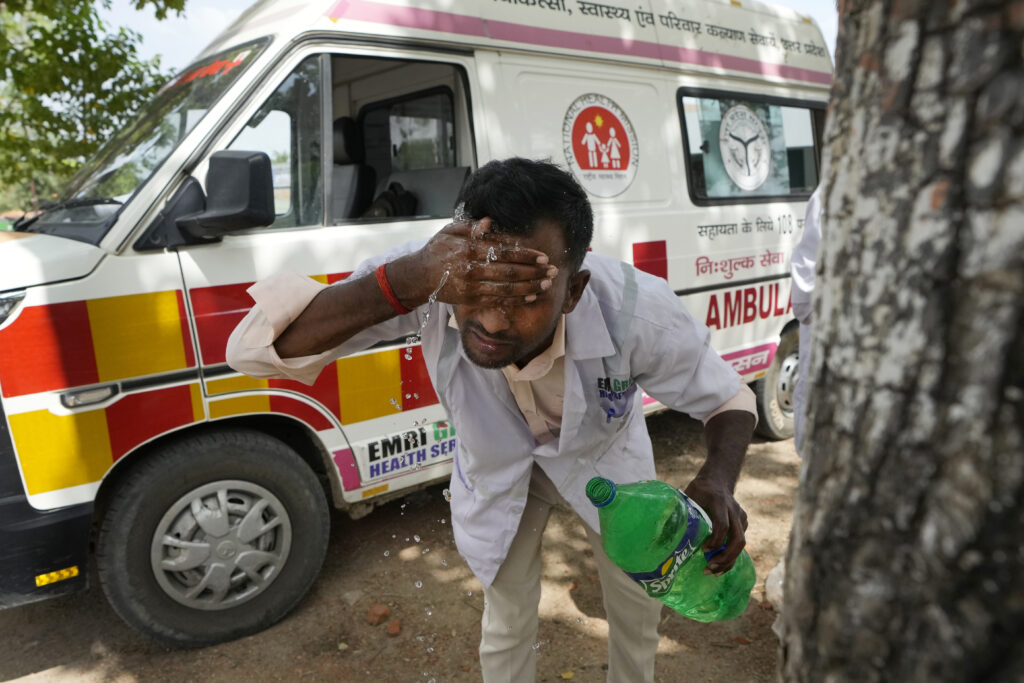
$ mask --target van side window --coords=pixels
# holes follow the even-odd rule
[[[322,117],[320,57],[314,55],[304,60],[263,104],[228,147],[234,150],[263,151],[271,158],[276,218],[271,228],[322,224],[323,212],[323,188],[321,168]]]
[[[815,123],[820,105],[810,106],[794,101],[682,89],[679,102],[691,198],[698,204],[731,203],[750,201],[762,201],[766,198],[789,199],[805,199],[818,185],[819,136]]]
[[[339,53],[330,56],[330,105],[333,129],[332,163],[328,164],[327,201],[328,223],[333,225],[401,220],[452,217],[456,199],[475,162],[469,88],[464,68],[455,62],[353,55]]]
[[[379,176],[384,176],[393,171],[411,171],[455,166],[454,111],[452,92],[445,87],[426,93],[416,93],[393,101],[366,106],[361,114],[366,138],[367,160],[377,171]]]

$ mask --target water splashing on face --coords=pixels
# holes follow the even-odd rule
[[[456,206],[453,217],[453,222],[458,223],[467,220],[468,216],[465,210],[465,202],[461,202]]]

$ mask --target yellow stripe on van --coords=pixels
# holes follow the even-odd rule
[[[56,415],[46,410],[9,415],[11,431],[19,456],[28,493],[32,495],[80,485],[100,480],[113,463],[105,410],[95,410],[67,416]]]
[[[342,424],[349,424],[396,413],[403,400],[399,350],[391,350],[376,353],[341,359],[337,362],[338,379]]]
[[[318,275],[310,276],[313,280],[324,285],[329,285],[328,277],[325,273],[324,275]]]
[[[186,363],[177,295],[175,290],[97,299],[86,301],[94,346],[99,382],[183,369]]]
[[[201,387],[198,383],[190,384],[190,395],[194,422],[204,421],[206,417]]]
[[[247,414],[265,414],[270,412],[270,397],[266,395],[255,394],[210,401],[209,406],[211,420],[234,415]]]
[[[266,389],[270,386],[267,379],[262,379],[241,375],[236,377],[231,377],[220,379],[208,380],[206,384],[208,393],[211,395],[224,394],[233,392]]]

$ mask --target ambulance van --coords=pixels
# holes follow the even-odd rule
[[[224,363],[227,336],[253,303],[245,290],[256,280],[287,268],[327,284],[344,279],[361,260],[403,241],[428,237],[448,222],[464,179],[486,161],[513,156],[550,159],[570,170],[589,194],[596,213],[594,248],[669,281],[691,313],[709,325],[716,350],[756,389],[764,435],[789,437],[797,342],[790,306],[789,256],[801,233],[806,200],[818,182],[819,143],[833,69],[821,33],[810,18],[752,0],[264,0],[251,7],[82,168],[59,203],[0,236],[0,606],[8,607],[84,588],[91,560],[113,608],[133,627],[174,646],[203,646],[255,632],[282,618],[306,594],[324,559],[331,505],[361,517],[379,503],[449,478],[458,438],[432,390],[418,345],[403,339],[336,361],[312,385],[242,376]]]

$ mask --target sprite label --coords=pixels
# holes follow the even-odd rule
[[[686,505],[688,517],[686,530],[677,546],[673,551],[655,570],[647,572],[626,572],[631,578],[642,586],[649,596],[656,598],[662,597],[669,593],[678,570],[697,550],[696,542],[700,531],[700,517],[693,504],[680,492]]]

